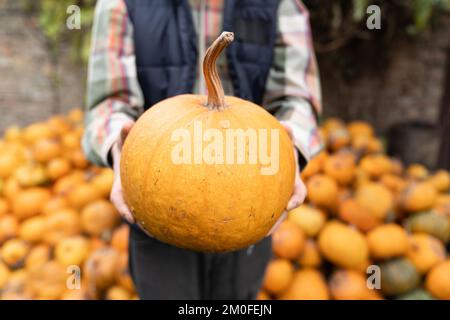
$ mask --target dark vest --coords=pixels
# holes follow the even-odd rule
[[[192,92],[195,79],[197,59],[196,37],[188,0],[126,0],[127,9],[134,28],[134,39],[138,79],[143,92],[147,108],[166,98],[180,94]],[[223,30],[235,32],[235,40],[226,50],[228,67],[234,90],[234,95],[261,105],[268,75],[272,63],[276,34],[278,0],[225,0],[223,14]]]

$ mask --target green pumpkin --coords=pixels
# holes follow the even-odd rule
[[[397,300],[435,300],[435,298],[427,291],[423,289],[419,288],[419,289],[414,290],[406,294],[402,295],[397,298]]]
[[[429,212],[424,212],[415,214],[411,216],[407,219],[405,223],[405,227],[410,231],[414,233],[426,233],[431,235],[439,239],[445,243],[447,243],[449,239],[450,233],[450,224],[447,218],[432,211],[427,211]]]
[[[404,294],[410,292],[418,286],[420,282],[420,276],[413,264],[404,258],[397,258],[385,262],[380,265],[381,273],[381,291],[387,296],[395,296]]]

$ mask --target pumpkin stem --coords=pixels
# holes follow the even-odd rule
[[[222,52],[234,39],[234,33],[230,32],[223,32],[212,44],[207,50],[203,62],[203,71],[208,92],[208,96],[207,105],[210,108],[215,108],[219,110],[225,108],[224,101],[224,92],[220,78],[217,70],[216,63],[217,59]]]

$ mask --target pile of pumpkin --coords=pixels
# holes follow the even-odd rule
[[[383,142],[374,136],[373,128],[365,122],[358,121],[346,124],[337,119],[328,119],[320,129],[326,148],[305,167],[301,174],[308,190],[306,203],[288,213],[287,219],[273,235],[273,247],[274,257],[267,269],[262,290],[258,296],[262,299],[450,299],[450,260],[448,256],[450,235],[450,173],[444,170],[431,173],[423,165],[415,164],[405,167],[397,160],[388,157],[383,151]]]
[[[22,129],[15,127],[8,128],[0,141],[0,299],[131,299],[136,297],[127,266],[128,226],[121,223],[118,213],[108,200],[113,178],[112,170],[93,166],[86,159],[80,147],[82,132],[83,113],[76,108],[66,116],[55,116],[44,122],[34,124]]]

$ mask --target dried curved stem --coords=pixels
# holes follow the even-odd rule
[[[222,109],[225,107],[224,102],[224,92],[219,75],[217,70],[216,63],[217,59],[222,52],[234,39],[234,33],[230,32],[223,32],[212,44],[207,50],[203,62],[203,71],[208,92],[208,97],[207,106],[210,108]]]

